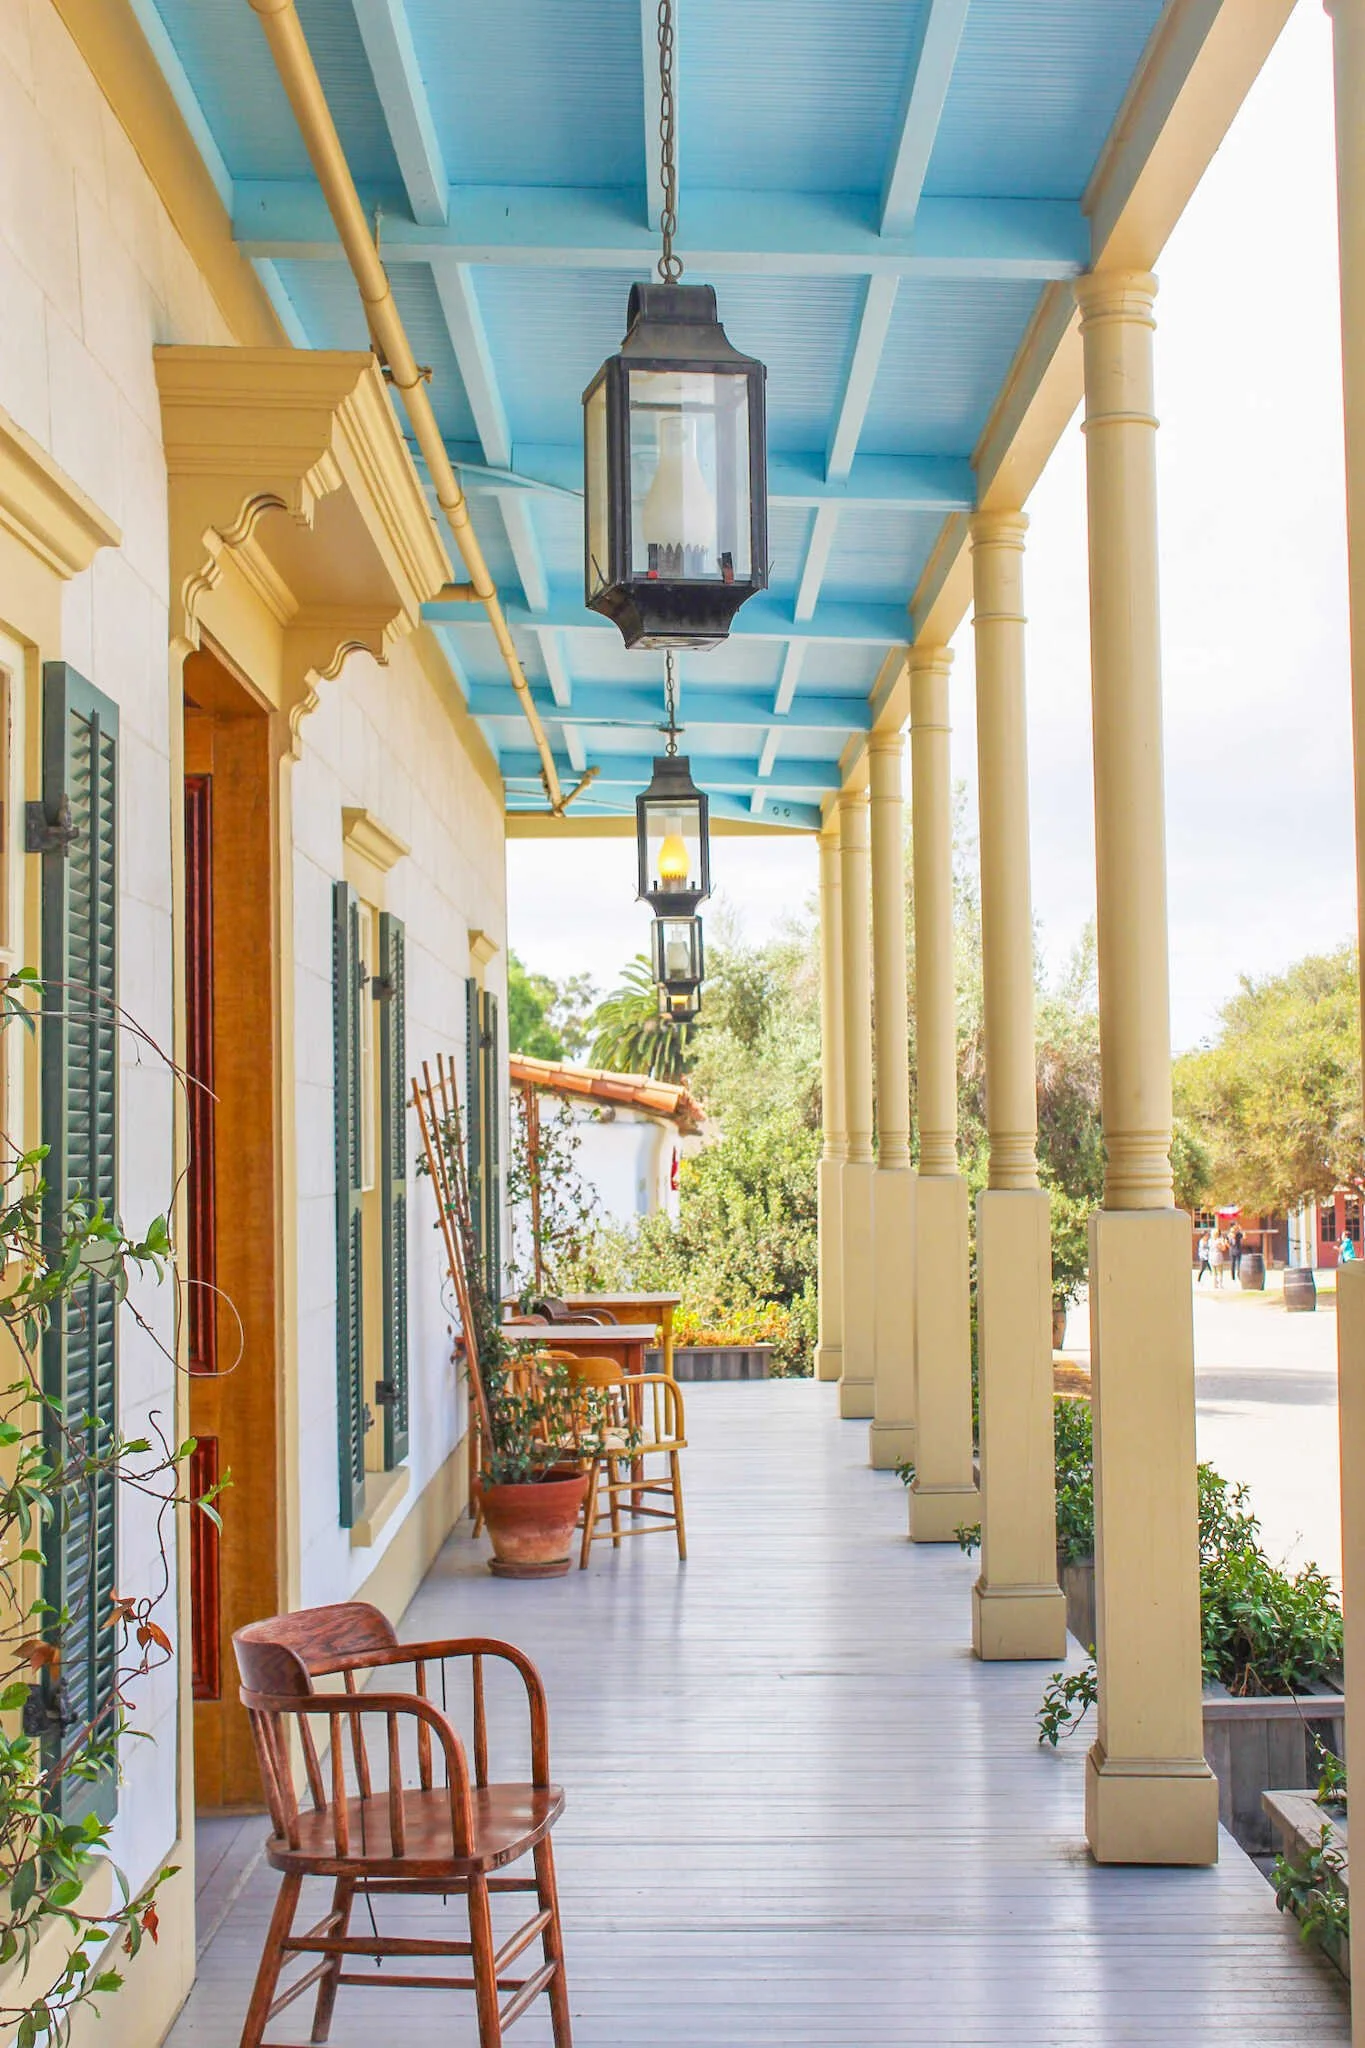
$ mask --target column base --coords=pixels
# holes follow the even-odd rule
[[[1066,1653],[1066,1600],[1057,1585],[987,1587],[978,1579],[972,1590],[973,1653],[982,1661],[1060,1660]]]
[[[921,1486],[917,1478],[909,1491],[909,1539],[919,1543],[943,1543],[956,1541],[958,1527],[979,1525],[981,1511],[980,1496],[976,1486]]]
[[[1218,1860],[1218,1783],[1204,1759],[1108,1759],[1097,1742],[1087,1756],[1085,1788],[1086,1834],[1092,1856],[1100,1863],[1187,1866],[1209,1866]]]
[[[855,1380],[846,1376],[841,1379],[839,1401],[841,1418],[870,1421],[874,1412],[875,1388],[871,1380]]]
[[[815,1352],[814,1375],[818,1382],[836,1382],[841,1379],[843,1362],[842,1346],[823,1344],[819,1344]]]
[[[883,1423],[873,1419],[869,1431],[869,1463],[873,1469],[890,1471],[903,1464],[914,1462],[917,1433],[913,1424]]]

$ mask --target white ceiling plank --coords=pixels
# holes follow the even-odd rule
[[[563,741],[570,764],[575,773],[580,776],[586,771],[587,763],[581,728],[571,725],[563,728]]]
[[[351,0],[415,223],[424,226],[444,225],[448,215],[448,178],[403,0]]]
[[[771,776],[778,754],[781,737],[779,729],[774,727],[766,734],[758,760],[757,771],[759,779],[766,780]]]
[[[969,0],[930,0],[924,13],[918,46],[911,60],[897,135],[882,192],[881,234],[905,235],[913,228],[968,11]]]
[[[851,474],[860,436],[876,380],[899,287],[899,279],[876,274],[868,279],[855,343],[838,404],[826,462],[827,481],[844,482]]]

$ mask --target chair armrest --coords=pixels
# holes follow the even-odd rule
[[[433,1663],[451,1659],[481,1656],[496,1657],[512,1665],[520,1673],[527,1693],[534,1783],[541,1786],[549,1784],[548,1703],[542,1679],[533,1661],[516,1647],[498,1639],[460,1638],[400,1644],[364,1654],[351,1668],[378,1668],[395,1665]]]
[[[432,1703],[412,1693],[335,1692],[300,1695],[265,1695],[241,1689],[242,1704],[266,1713],[358,1722],[365,1716],[409,1717],[437,1738],[444,1758],[451,1806],[452,1843],[457,1854],[469,1854],[472,1848],[473,1824],[468,1767],[463,1742],[446,1715]],[[351,1796],[352,1789],[344,1785],[343,1753],[334,1740],[331,1746],[334,1795]],[[391,1785],[387,1796],[394,1797],[399,1788]],[[353,1792],[360,1796],[359,1778]],[[310,1762],[310,1772],[319,1767]],[[361,1741],[358,1728],[354,1740]]]

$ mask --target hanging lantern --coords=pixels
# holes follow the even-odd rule
[[[698,989],[704,977],[704,958],[702,920],[694,915],[657,917],[652,927],[651,946],[653,976],[661,989],[669,993],[685,993]]]
[[[659,26],[663,207],[660,282],[631,286],[623,347],[604,364],[585,393],[585,603],[616,623],[628,648],[710,647],[725,639],[739,606],[768,584],[765,367],[732,347],[719,321],[713,287],[681,284],[682,262],[673,252],[677,196],[674,137],[672,0],[662,0]]]
[[[652,782],[636,800],[637,818],[638,893],[661,919],[691,919],[698,903],[710,895],[708,799],[694,784],[687,759],[672,752],[654,759]]]

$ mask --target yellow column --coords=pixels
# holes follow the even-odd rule
[[[841,1181],[843,1347],[840,1410],[845,1418],[868,1418],[872,1416],[875,1354],[874,1291],[875,1170],[873,1147],[872,1035],[869,924],[869,814],[866,794],[843,794],[838,801],[840,860],[843,1030],[846,1155]]]
[[[823,1150],[818,1172],[819,1238],[818,1265],[819,1336],[816,1357],[816,1377],[823,1381],[838,1381],[842,1370],[842,1225],[841,1182],[846,1149],[842,1031],[842,948],[840,914],[840,859],[837,827],[828,827],[819,834],[819,887],[821,967],[822,1107]]]
[[[987,512],[971,520],[977,687],[979,823],[989,1183],[977,1203],[977,1278],[980,1460],[982,1511],[981,1571],[973,1591],[973,1643],[982,1659],[1058,1658],[1065,1651],[1065,1603],[1057,1583],[1052,1405],[1050,1214],[1048,1197],[1039,1185],[1036,1156],[1036,1073],[1022,578],[1025,517],[1019,512]]]
[[[1107,1161],[1104,1206],[1091,1222],[1090,1267],[1095,1456],[1098,1733],[1087,1762],[1086,1827],[1092,1853],[1102,1862],[1209,1864],[1217,1857],[1217,1786],[1203,1758],[1193,1351],[1188,1218],[1174,1207],[1170,1164],[1171,1096],[1152,344],[1155,279],[1143,273],[1115,272],[1084,277],[1078,284],[1085,366],[1102,1111]]]
[[[1365,128],[1359,115],[1365,90],[1365,0],[1327,0],[1333,25],[1347,509],[1358,912],[1365,933]],[[1353,1618],[1365,1615],[1365,1354],[1365,1265],[1353,1264],[1338,1269],[1337,1292],[1344,1609],[1346,1616],[1345,1675],[1358,1700],[1365,1699],[1365,1623]],[[1365,1775],[1365,1717],[1357,1711],[1347,1721],[1347,1765]],[[1365,1986],[1365,1913],[1360,1913],[1352,1939],[1352,1975],[1355,1986]],[[1356,2048],[1365,2048],[1365,1991],[1352,2000],[1352,2040]]]
[[[916,1475],[910,1491],[909,1533],[916,1542],[951,1542],[957,1527],[978,1521],[972,1435],[967,1189],[957,1170],[956,1000],[954,962],[952,810],[949,708],[950,649],[924,645],[910,651],[912,818],[915,912],[916,1088],[919,1152],[915,1197],[914,1351],[916,1372]]]
[[[903,771],[904,743],[901,733],[880,732],[868,739],[878,1149],[874,1196],[874,1396],[869,1448],[872,1467],[887,1470],[914,1457],[914,1330],[911,1309],[914,1287],[914,1176],[911,1165],[909,1087]]]

